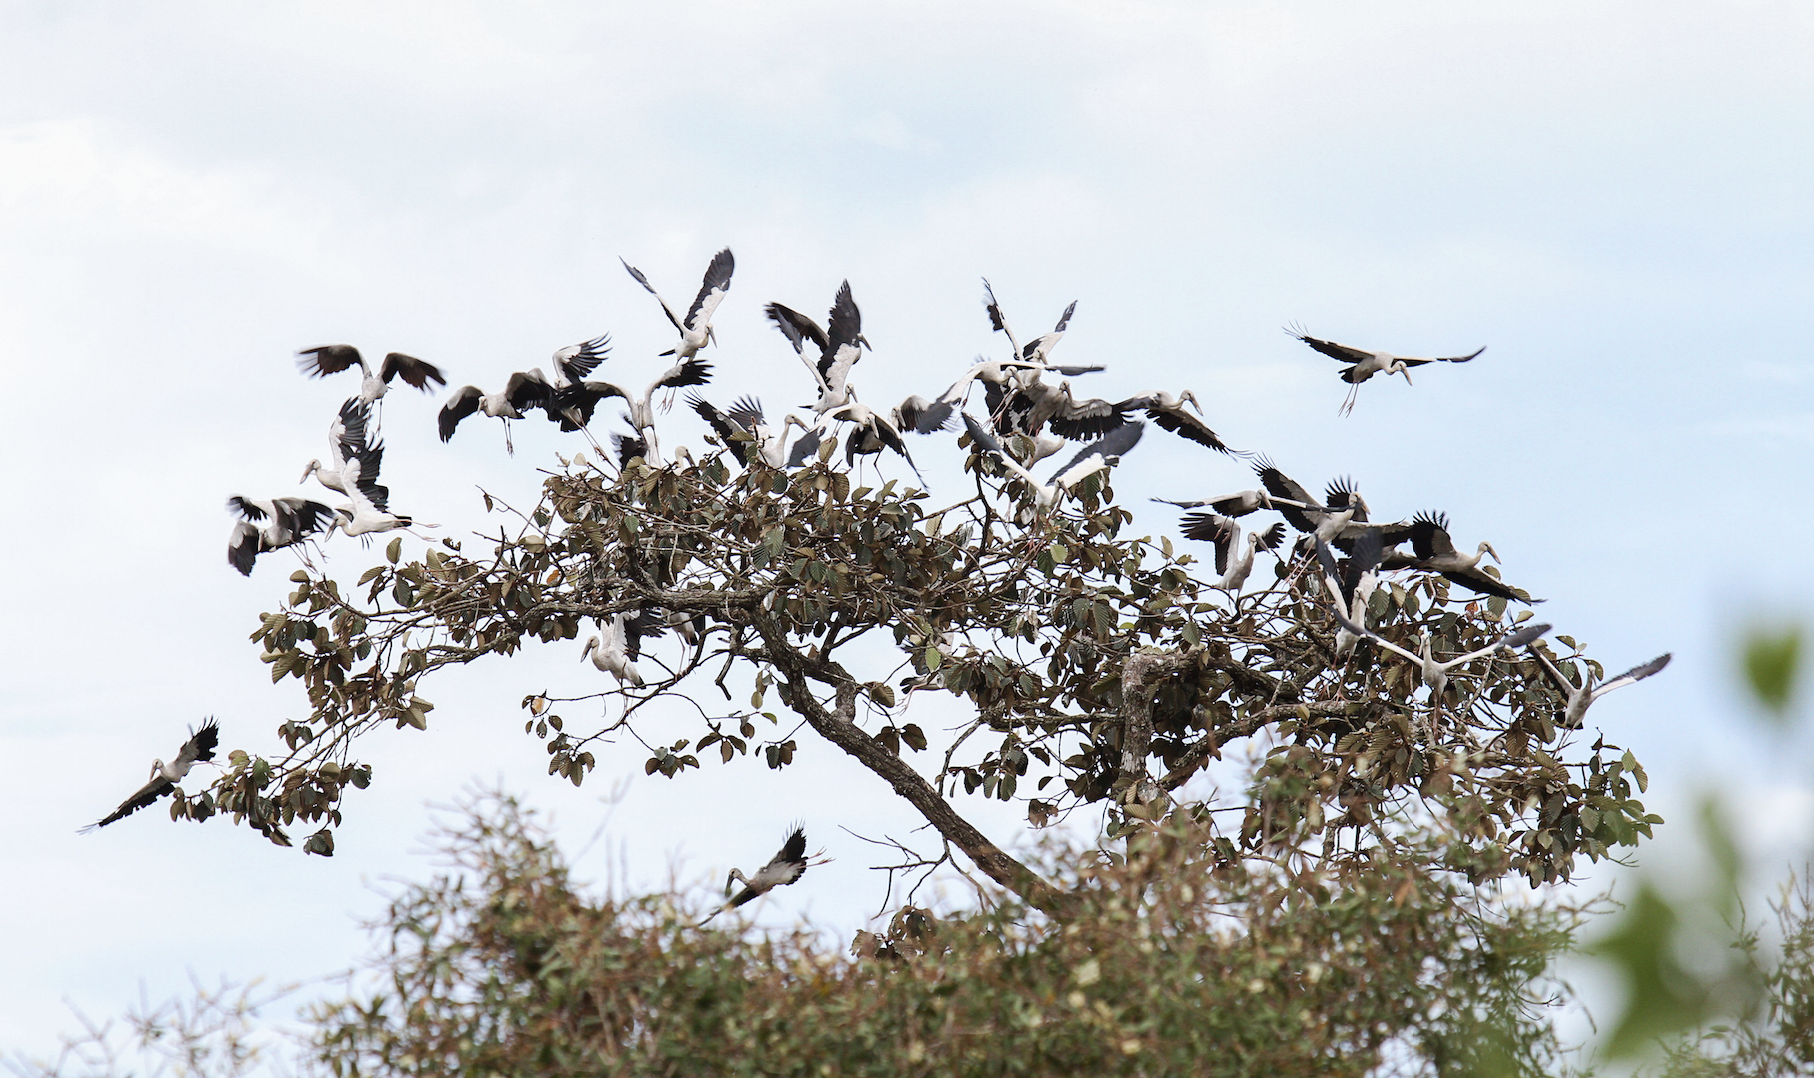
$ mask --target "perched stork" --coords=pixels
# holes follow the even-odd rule
[[[532,371],[513,373],[502,390],[488,393],[473,385],[462,386],[444,405],[439,413],[438,424],[440,440],[444,443],[449,441],[460,423],[475,412],[504,421],[507,449],[512,452],[509,420],[526,418],[527,414],[538,408],[550,414],[555,400],[555,388],[538,368]]]
[[[399,376],[409,385],[425,392],[433,392],[428,384],[445,385],[446,380],[439,368],[430,363],[401,353],[391,352],[386,355],[379,369],[375,373],[356,347],[342,343],[315,347],[298,352],[300,369],[309,376],[322,377],[358,366],[363,373],[359,398],[366,403],[376,402],[384,396],[391,381]]]
[[[852,296],[849,283],[846,279],[841,284],[830,310],[827,327],[822,329],[810,318],[778,303],[769,303],[766,308],[767,315],[803,358],[812,373],[819,390],[819,399],[809,407],[820,415],[849,403],[848,377],[851,369],[860,357],[862,348],[870,345],[861,333],[861,314]],[[816,360],[806,356],[805,345],[809,342],[819,346],[819,355]]]
[[[582,652],[582,661],[589,659],[598,670],[612,674],[620,685],[627,684],[637,688],[643,687],[645,682],[634,664],[641,654],[642,638],[660,635],[663,631],[661,616],[645,611],[632,618],[628,613],[621,611],[599,621],[601,633],[590,636]]]
[[[1287,327],[1286,332],[1319,352],[1350,365],[1340,372],[1340,377],[1351,386],[1339,414],[1351,414],[1357,398],[1359,385],[1377,373],[1400,374],[1411,385],[1410,368],[1434,362],[1466,363],[1485,351],[1483,347],[1463,356],[1424,358],[1401,356],[1386,352],[1367,350],[1309,336],[1300,329]]]
[[[235,495],[226,500],[228,509],[243,518],[233,526],[228,553],[228,563],[247,577],[251,574],[257,555],[301,543],[327,527],[333,511],[323,503],[301,498],[253,499]]]
[[[1055,505],[1060,495],[1090,475],[1119,463],[1121,457],[1140,441],[1145,424],[1137,422],[1115,429],[1084,448],[1046,483],[1042,484],[1022,465],[1013,459],[990,432],[966,411],[962,418],[978,454],[993,457],[1001,468],[1021,478],[1033,494],[1038,511],[1043,512]]]
[[[1450,671],[1469,662],[1501,650],[1515,651],[1533,643],[1553,627],[1547,623],[1537,623],[1501,636],[1487,646],[1446,661],[1436,661],[1432,654],[1432,640],[1427,631],[1420,635],[1420,653],[1413,653],[1368,629],[1343,608],[1343,590],[1333,555],[1325,543],[1317,543],[1317,552],[1322,564],[1335,615],[1340,626],[1358,637],[1364,637],[1414,663],[1418,664],[1423,682],[1430,689],[1432,700],[1439,698],[1446,688]]]
[[[690,359],[709,342],[716,343],[710,319],[728,291],[734,270],[734,259],[728,247],[717,252],[705,272],[700,290],[684,318],[678,315],[651,285],[643,273],[620,258],[630,275],[658,300],[664,312],[681,335],[679,344],[660,355],[675,355],[678,362]]]
[[[111,813],[97,822],[81,829],[83,834],[112,823],[142,808],[148,807],[160,798],[174,790],[176,784],[186,777],[196,762],[212,762],[219,735],[217,720],[209,717],[199,730],[193,730],[172,761],[154,760],[149,781]]]
[[[796,425],[809,430],[810,426],[791,413],[785,416],[779,431],[772,430],[766,419],[759,399],[746,396],[735,401],[728,411],[721,411],[697,394],[690,394],[687,400],[689,407],[712,427],[720,441],[739,463],[748,466],[752,457],[775,469],[781,469],[789,465],[787,435],[789,428]]]
[[[323,486],[343,494],[347,493],[344,476],[347,461],[360,453],[367,444],[367,428],[370,417],[370,403],[354,396],[343,403],[329,430],[330,467],[323,467],[321,459],[312,459],[308,464],[299,482],[306,482],[312,474]]]
[[[1550,660],[1534,647],[1529,647],[1527,652],[1537,660],[1550,679],[1565,696],[1566,702],[1563,719],[1559,725],[1569,729],[1582,728],[1585,714],[1590,705],[1603,695],[1641,680],[1659,672],[1667,666],[1673,655],[1667,653],[1605,681],[1596,688],[1591,667],[1583,664],[1581,686],[1573,685]]]
[[[856,429],[851,432],[846,441],[847,464],[853,464],[858,454],[879,455],[884,448],[892,450],[903,457],[918,476],[919,472],[897,427],[886,417],[851,398],[847,403],[824,414],[818,426],[821,430],[830,421],[844,421],[852,423]]]
[[[719,913],[744,905],[779,886],[789,885],[797,881],[812,863],[806,853],[806,843],[803,827],[796,825],[790,831],[782,847],[770,861],[750,876],[746,876],[738,869],[732,868],[727,878],[725,892],[730,895],[733,883],[741,882],[744,886],[719,909],[706,918],[707,923]]]
[[[1382,567],[1387,570],[1410,569],[1436,573],[1475,592],[1531,604],[1541,602],[1510,586],[1479,568],[1481,557],[1490,555],[1495,561],[1500,560],[1489,542],[1482,541],[1473,555],[1464,555],[1456,549],[1449,534],[1447,516],[1441,513],[1419,513],[1408,527],[1409,537],[1413,545],[1413,556],[1394,552],[1386,555]]]
[[[1149,393],[1129,398],[1118,403],[1115,408],[1120,412],[1143,409],[1154,423],[1163,429],[1222,453],[1233,456],[1246,456],[1241,452],[1230,449],[1201,417],[1201,406],[1193,391],[1185,390],[1176,398],[1167,392]],[[1187,403],[1197,410],[1195,414],[1184,407]]]

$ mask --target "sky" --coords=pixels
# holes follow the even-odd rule
[[[517,705],[526,692],[597,688],[572,641],[435,682],[430,729],[381,734],[359,747],[377,778],[351,800],[332,861],[274,848],[243,828],[170,824],[160,808],[81,837],[207,714],[220,717],[224,746],[274,752],[278,724],[307,710],[298,682],[274,686],[245,637],[288,589],[289,553],[266,556],[249,580],[224,565],[227,494],[289,495],[352,380],[305,381],[293,353],[329,341],[421,356],[486,389],[572,342],[611,332],[610,376],[643,377],[672,333],[620,256],[679,303],[720,246],[736,251],[737,276],[716,320],[714,400],[754,391],[776,406],[809,400],[807,373],[760,312],[773,299],[816,315],[848,278],[875,348],[853,378],[872,403],[937,392],[977,354],[1003,354],[980,308],[985,275],[1024,339],[1078,300],[1062,361],[1105,364],[1090,393],[1192,388],[1229,443],[1264,452],[1310,488],[1352,474],[1379,518],[1447,510],[1460,546],[1491,540],[1509,578],[1613,671],[1672,650],[1666,675],[1597,704],[1591,719],[1646,763],[1665,816],[1710,786],[1728,790],[1755,849],[1797,850],[1814,810],[1806,743],[1769,736],[1747,711],[1732,676],[1734,635],[1755,619],[1799,616],[1814,590],[1800,538],[1814,526],[1804,469],[1814,437],[1809,351],[1814,9],[1792,2],[1458,5],[1450,3],[568,3],[17,3],[0,6],[0,363],[17,402],[0,428],[0,610],[0,805],[10,886],[0,890],[0,1049],[48,1050],[75,1006],[97,1017],[180,990],[190,977],[307,981],[356,963],[387,893],[436,869],[423,837],[460,791],[499,784],[543,810],[583,877],[600,887],[713,886],[730,866],[760,865],[796,817],[835,860],[753,912],[771,929],[808,916],[849,933],[884,904],[877,854],[846,832],[906,837],[916,821],[883,786],[806,740],[796,769],[708,768],[677,781],[643,780],[637,745],[608,750],[582,790],[551,779]],[[436,402],[402,388],[384,400],[385,476],[397,506],[457,537],[485,525],[478,487],[523,505],[544,468],[584,444],[525,423],[508,458],[496,423],[473,420],[445,447],[432,437]],[[1205,497],[1252,485],[1241,464],[1152,432],[1114,479],[1145,533],[1178,532],[1146,499]],[[1485,353],[1474,362],[1366,384],[1347,419],[1335,365],[1279,331],[1294,322],[1323,337],[1411,354]],[[985,831],[1026,842],[1012,808],[962,803]],[[952,438],[913,443],[930,475],[950,474],[958,455]],[[339,539],[328,564],[352,578],[375,556]],[[663,442],[701,446],[698,424],[678,409]],[[958,722],[934,700],[921,724]]]

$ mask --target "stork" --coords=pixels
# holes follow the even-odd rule
[[[829,313],[827,326],[822,329],[810,318],[778,303],[769,303],[765,309],[768,317],[787,338],[811,371],[819,390],[819,399],[809,406],[820,415],[851,401],[848,386],[849,372],[861,355],[861,349],[870,345],[862,335],[860,310],[854,302],[848,280],[841,283]],[[820,353],[816,360],[806,357],[805,346],[808,342],[818,345]]]
[[[139,809],[147,807],[165,795],[175,790],[175,785],[186,777],[196,762],[212,762],[219,735],[218,722],[210,716],[199,730],[193,730],[171,761],[154,760],[149,781],[104,818],[81,829],[84,834],[119,820]]]
[[[1569,729],[1578,729],[1582,727],[1587,709],[1603,695],[1641,680],[1659,672],[1667,666],[1673,655],[1666,653],[1605,681],[1596,688],[1591,666],[1583,665],[1581,686],[1573,685],[1551,661],[1533,646],[1526,651],[1537,660],[1548,676],[1566,698],[1563,720],[1559,725]]]
[[[1064,335],[1077,304],[1074,300],[1065,309],[1052,331],[1033,340],[1023,347],[1019,345],[1003,314],[989,282],[984,277],[985,305],[993,329],[1007,336],[1016,358],[1043,368],[1047,366],[1047,357]]]
[[[1223,574],[1217,587],[1235,593],[1240,591],[1251,572],[1257,549],[1275,551],[1282,545],[1286,527],[1277,521],[1268,529],[1249,531],[1241,555],[1234,555],[1235,548],[1242,546],[1241,528],[1234,518],[1212,512],[1188,514],[1182,521],[1185,536],[1190,539],[1215,543],[1215,565],[1217,572]]]
[[[1352,652],[1362,636],[1350,630],[1349,624],[1365,625],[1368,605],[1379,583],[1379,568],[1385,550],[1380,529],[1369,528],[1362,531],[1354,543],[1350,557],[1338,567],[1328,560],[1324,560],[1325,581],[1338,583],[1339,589],[1330,598],[1348,613],[1349,621],[1339,622],[1334,649],[1336,655],[1341,658]],[[1325,543],[1318,546],[1319,556],[1329,549]]]
[[[920,475],[895,424],[888,418],[860,403],[853,398],[843,405],[826,412],[817,426],[821,430],[831,421],[844,421],[852,423],[857,429],[851,432],[846,441],[847,464],[854,464],[854,457],[860,454],[879,455],[884,448],[892,450],[903,457],[918,476]]]
[[[619,258],[631,276],[658,300],[668,318],[681,335],[679,343],[673,348],[659,354],[676,356],[677,362],[690,359],[709,342],[716,343],[711,319],[728,290],[734,270],[734,259],[729,248],[723,248],[713,257],[703,277],[701,288],[684,318],[680,317],[652,286],[642,272]]]
[[[367,537],[373,533],[408,528],[414,523],[411,517],[392,513],[388,507],[388,489],[377,482],[382,460],[383,445],[374,444],[349,461],[346,467],[349,502],[336,508],[327,530],[328,537],[337,529],[349,536]]]
[[[1115,408],[1121,412],[1143,409],[1154,423],[1163,429],[1222,453],[1233,456],[1246,456],[1243,452],[1231,450],[1201,417],[1201,406],[1193,391],[1185,390],[1175,398],[1168,392],[1153,392],[1129,398],[1118,403]],[[1187,403],[1197,410],[1195,415],[1184,407]]]
[[[445,386],[446,380],[439,368],[428,362],[397,352],[388,353],[376,372],[355,346],[334,344],[305,349],[298,353],[300,367],[305,374],[314,377],[322,377],[358,366],[363,374],[359,398],[366,403],[376,402],[384,396],[391,381],[399,377],[416,389],[431,393],[429,382]]]
[[[690,394],[687,401],[690,408],[710,425],[728,451],[742,464],[748,466],[752,457],[777,470],[788,466],[787,435],[789,428],[796,425],[803,429],[810,429],[809,425],[791,413],[785,416],[779,431],[773,431],[767,422],[759,399],[748,396],[738,399],[728,411],[721,411],[697,394]]]
[[[1321,509],[1320,504],[1273,497],[1265,490],[1246,490],[1231,494],[1202,500],[1184,501],[1156,498],[1152,501],[1188,509],[1208,508],[1218,515],[1229,517],[1241,517],[1263,509],[1271,510],[1280,504],[1302,510]]]
[[[323,486],[343,494],[347,493],[344,477],[346,462],[357,454],[367,445],[367,427],[370,416],[370,404],[355,396],[344,402],[330,427],[329,440],[331,468],[324,468],[320,459],[312,459],[308,464],[299,482],[306,482],[312,474]]]
[[[1143,433],[1144,423],[1135,422],[1113,430],[1096,441],[1086,446],[1047,482],[1042,484],[1022,465],[1013,459],[990,432],[966,411],[963,419],[973,445],[980,455],[992,456],[1000,467],[1022,479],[1033,494],[1037,511],[1045,512],[1055,505],[1060,495],[1091,475],[1119,463],[1121,457],[1139,441]]]
[[[1409,537],[1413,545],[1413,556],[1394,552],[1386,555],[1382,567],[1387,570],[1410,569],[1436,573],[1475,592],[1531,604],[1544,601],[1532,599],[1525,593],[1509,586],[1479,567],[1482,556],[1491,556],[1496,562],[1500,558],[1489,542],[1481,541],[1472,555],[1464,555],[1456,549],[1449,534],[1446,513],[1419,513],[1408,527]]]
[[[821,862],[810,861],[806,853],[806,842],[802,825],[794,825],[788,834],[781,849],[763,866],[752,875],[746,877],[738,868],[732,868],[727,877],[725,892],[729,896],[734,883],[740,882],[745,886],[700,924],[708,922],[719,913],[744,905],[780,886],[790,885],[798,880],[810,865]]]
[[[255,499],[234,495],[227,500],[227,509],[243,517],[232,529],[228,553],[228,563],[246,576],[250,575],[258,554],[299,544],[323,529],[332,516],[332,510],[324,503],[296,497],[269,499]]]
[[[620,611],[598,621],[602,633],[589,636],[582,654],[582,661],[589,659],[598,670],[612,674],[620,686],[626,683],[641,689],[645,683],[635,665],[641,654],[640,642],[643,638],[660,635],[664,631],[659,616],[644,611],[633,618],[626,612]]]
[[[555,388],[538,368],[530,371],[513,373],[502,390],[487,394],[477,386],[467,385],[460,388],[441,408],[438,419],[439,436],[443,443],[449,442],[459,423],[476,412],[504,421],[507,450],[513,453],[509,421],[523,418],[534,409],[541,408],[553,418],[552,407],[555,400]]]
[[[1356,402],[1359,385],[1377,373],[1400,374],[1411,385],[1410,368],[1434,362],[1466,363],[1485,351],[1484,347],[1462,356],[1423,358],[1396,355],[1388,352],[1367,350],[1309,336],[1298,328],[1287,327],[1286,332],[1319,352],[1350,365],[1340,372],[1340,376],[1351,387],[1338,414],[1350,415]]]
[[[1356,636],[1367,638],[1382,647],[1418,665],[1423,682],[1430,689],[1432,701],[1439,699],[1447,687],[1449,671],[1502,649],[1514,651],[1529,645],[1552,629],[1549,623],[1534,624],[1501,636],[1487,646],[1446,661],[1435,661],[1432,652],[1432,639],[1427,631],[1420,633],[1420,653],[1414,653],[1387,640],[1355,620],[1349,612],[1343,609],[1343,589],[1337,578],[1338,574],[1334,558],[1327,545],[1319,542],[1317,552],[1322,564],[1335,615],[1340,626]]]
[[[1054,434],[1069,440],[1099,437],[1125,424],[1127,420],[1123,409],[1117,403],[1097,398],[1079,399],[1073,395],[1068,381],[1062,381],[1056,386],[1030,379],[1009,395],[987,383],[985,396],[995,420],[995,429],[1003,435],[1018,431],[1034,437],[1048,425]]]
[[[618,384],[602,381],[590,380],[566,387],[557,392],[551,407],[554,412],[564,416],[578,428],[588,425],[598,402],[611,397],[624,399],[629,408],[627,419],[645,443],[645,458],[652,466],[661,466],[660,451],[655,429],[653,400],[656,392],[664,388],[674,389],[703,385],[711,379],[712,366],[690,353],[679,356],[637,396]]]

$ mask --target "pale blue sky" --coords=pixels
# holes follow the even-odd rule
[[[1662,803],[1724,776],[1744,786],[1759,833],[1795,832],[1810,806],[1795,766],[1771,763],[1730,692],[1727,634],[1753,610],[1805,607],[1814,367],[1809,358],[1814,12],[1803,3],[1163,4],[540,4],[12,4],[0,9],[0,357],[15,404],[0,431],[9,527],[0,533],[0,746],[15,778],[0,792],[10,884],[0,895],[0,1046],[45,1047],[68,998],[101,1015],[200,975],[304,977],[351,962],[385,876],[421,877],[428,802],[494,776],[556,812],[575,851],[610,818],[582,873],[692,884],[768,856],[785,821],[803,815],[839,858],[763,908],[761,922],[783,926],[803,911],[852,928],[881,900],[867,852],[833,826],[899,831],[912,822],[884,788],[820,753],[778,778],[751,766],[643,783],[638,750],[606,757],[584,791],[551,782],[514,706],[525,691],[580,689],[596,674],[565,647],[438,684],[431,732],[376,737],[361,752],[380,769],[328,862],[274,849],[242,829],[169,825],[159,810],[78,838],[205,714],[220,715],[226,744],[270,751],[276,725],[305,708],[296,681],[274,688],[244,637],[284,591],[289,555],[270,556],[248,582],[224,565],[227,493],[288,494],[350,382],[308,383],[294,372],[295,349],[332,340],[421,355],[482,386],[567,344],[609,330],[620,374],[671,342],[665,322],[616,262],[627,256],[673,297],[689,293],[713,250],[734,247],[738,275],[718,318],[716,400],[755,390],[777,405],[808,399],[805,371],[759,313],[769,299],[817,313],[848,276],[876,348],[855,376],[868,401],[936,391],[977,352],[1002,352],[979,308],[985,274],[1025,336],[1080,300],[1063,358],[1109,365],[1092,392],[1193,387],[1232,444],[1265,451],[1309,487],[1352,473],[1380,517],[1446,508],[1461,544],[1489,538],[1550,619],[1616,669],[1673,649],[1667,676],[1607,700],[1592,717],[1649,764]],[[514,463],[484,425],[437,444],[431,401],[399,391],[386,400],[387,477],[400,507],[459,531],[479,524],[473,483],[522,496],[567,440],[520,427]],[[1364,386],[1354,417],[1338,420],[1335,365],[1279,332],[1294,320],[1321,336],[1425,355],[1489,348],[1474,364]],[[1207,496],[1249,484],[1240,466],[1153,432],[1114,483],[1126,498]],[[640,777],[613,814],[598,801],[617,775]],[[330,549],[336,569],[357,573],[362,556],[343,542]],[[954,447],[915,443],[935,469]],[[687,415],[671,442],[700,443]],[[1007,815],[977,811],[1008,838]]]

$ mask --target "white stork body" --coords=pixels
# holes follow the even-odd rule
[[[629,653],[629,642],[626,628],[628,615],[621,611],[600,622],[602,633],[590,636],[583,651],[582,660],[589,659],[598,670],[612,674],[620,685],[627,684],[640,688],[645,684]]]
[[[311,459],[299,482],[306,482],[312,475],[325,487],[343,494],[347,493],[345,470],[347,461],[361,452],[367,444],[367,427],[370,416],[370,404],[355,396],[344,402],[329,430],[330,462],[332,466],[324,468],[320,459]]]
[[[1001,468],[1020,477],[1032,491],[1036,510],[1043,513],[1054,506],[1061,494],[1091,475],[1119,463],[1120,458],[1140,440],[1145,424],[1132,423],[1111,431],[1084,448],[1046,483],[1040,483],[1025,466],[1014,460],[988,430],[966,411],[962,417],[977,453],[993,457]]]
[[[1410,569],[1436,573],[1475,592],[1527,603],[1538,602],[1481,569],[1479,564],[1483,556],[1499,557],[1489,542],[1481,541],[1473,554],[1464,554],[1456,549],[1449,533],[1446,515],[1439,513],[1419,513],[1407,528],[1414,553],[1409,556],[1394,552],[1386,556],[1383,567],[1387,570]]]
[[[523,418],[536,408],[549,409],[555,400],[555,387],[538,367],[528,371],[512,373],[503,389],[488,393],[473,385],[462,386],[443,406],[438,417],[438,430],[441,442],[448,442],[464,419],[476,413],[489,417],[504,420],[507,448],[513,452],[508,421]]]
[[[642,272],[620,259],[631,276],[658,300],[665,314],[680,334],[679,344],[660,355],[674,355],[679,362],[690,359],[708,343],[715,343],[711,319],[728,290],[734,270],[734,259],[730,250],[726,247],[716,254],[706,270],[700,290],[683,319],[652,286]]]
[[[400,376],[407,384],[425,392],[431,392],[429,382],[444,386],[445,378],[439,368],[428,362],[397,352],[388,353],[376,371],[355,347],[343,344],[319,346],[299,352],[299,366],[308,376],[321,377],[358,366],[363,374],[359,398],[366,403],[376,402],[384,396],[391,381]]]
[[[153,804],[156,800],[175,789],[175,784],[183,780],[196,762],[211,762],[218,742],[218,722],[210,717],[199,730],[195,730],[169,763],[154,759],[149,781],[111,813],[97,822],[81,829],[85,833],[117,821],[137,810]]]
[[[1245,455],[1230,448],[1201,418],[1201,405],[1193,391],[1186,390],[1176,397],[1168,392],[1155,392],[1135,396],[1119,402],[1117,409],[1121,411],[1144,409],[1151,420],[1163,429],[1224,454],[1235,456]],[[1186,404],[1195,409],[1194,413],[1186,408]]]
[[[1462,356],[1425,358],[1402,356],[1387,352],[1363,349],[1311,337],[1297,329],[1287,328],[1286,332],[1319,352],[1350,365],[1340,372],[1340,377],[1351,385],[1339,414],[1351,414],[1361,383],[1380,373],[1402,375],[1411,385],[1410,368],[1434,362],[1455,363],[1468,362],[1483,352],[1484,347]]]
[[[373,533],[408,528],[414,523],[411,517],[391,513],[388,508],[388,489],[377,482],[383,454],[383,445],[373,445],[347,463],[346,472],[350,488],[348,492],[349,502],[336,508],[327,532],[329,536],[337,529],[349,536],[366,536]]]
[[[806,423],[791,413],[785,417],[778,431],[772,429],[766,419],[759,399],[747,396],[735,401],[728,411],[721,411],[694,393],[688,397],[688,406],[712,427],[722,444],[741,464],[748,466],[752,458],[778,470],[789,466],[787,431],[794,426],[810,429]]]
[[[1553,626],[1546,623],[1534,624],[1504,635],[1484,647],[1445,661],[1435,660],[1432,653],[1432,641],[1427,631],[1421,635],[1419,653],[1414,653],[1385,639],[1366,627],[1344,608],[1344,590],[1335,577],[1335,561],[1326,544],[1319,543],[1316,548],[1324,568],[1325,580],[1332,598],[1332,606],[1340,626],[1358,637],[1364,637],[1410,661],[1418,664],[1423,682],[1430,689],[1432,700],[1439,699],[1446,688],[1449,672],[1460,666],[1503,649],[1513,651],[1527,646],[1548,632]]]
[[[800,878],[811,864],[821,863],[808,858],[803,828],[797,825],[790,830],[781,849],[763,866],[748,877],[738,869],[732,868],[727,877],[725,891],[729,896],[732,883],[740,882],[745,886],[700,924],[708,922],[719,913],[741,906],[778,887],[792,884]]]
[[[302,498],[250,499],[235,495],[228,498],[227,509],[243,517],[232,529],[228,555],[229,564],[249,577],[258,554],[299,544],[329,526],[332,512],[326,504]]]
[[[1667,653],[1607,680],[1596,688],[1591,667],[1583,665],[1581,686],[1574,686],[1549,659],[1533,647],[1526,650],[1536,659],[1559,690],[1564,693],[1566,700],[1562,726],[1569,729],[1582,728],[1586,711],[1600,696],[1648,677],[1662,670],[1671,661],[1672,653]]]
[[[810,318],[778,303],[770,303],[766,309],[767,316],[787,338],[807,365],[819,390],[819,398],[809,407],[821,415],[852,401],[848,385],[849,373],[868,343],[862,334],[860,310],[854,302],[849,283],[844,280],[835,296],[827,326],[822,329]],[[805,346],[809,342],[818,346],[819,356],[815,359],[807,356]]]

